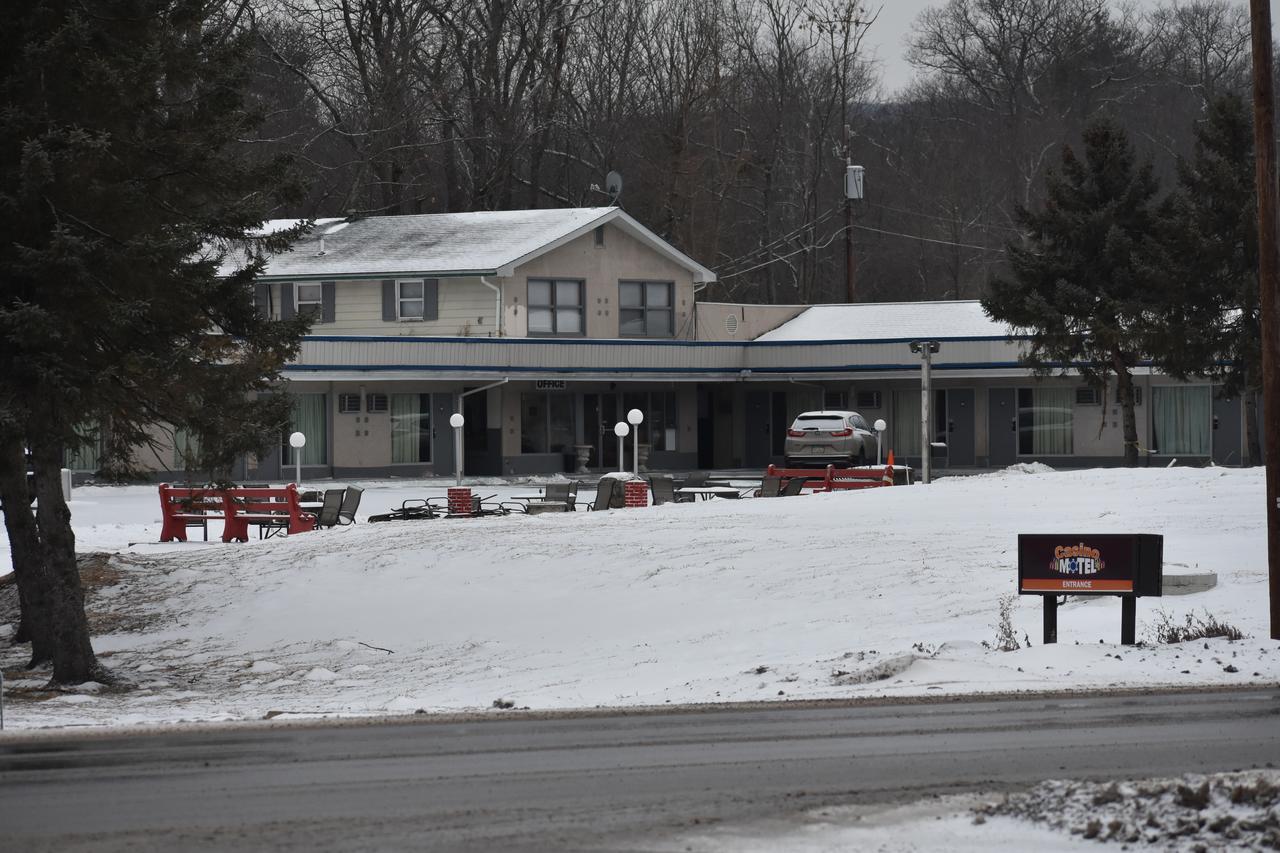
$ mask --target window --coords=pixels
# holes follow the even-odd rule
[[[631,392],[623,395],[621,415],[624,420],[627,412],[634,408],[640,410],[644,415],[644,420],[639,426],[639,443],[648,443],[653,451],[675,451],[677,439],[677,420],[676,397],[674,391],[657,391],[655,392]]]
[[[602,224],[594,229],[594,245],[601,248],[605,246],[605,229]]]
[[[95,471],[99,468],[102,445],[102,438],[96,424],[80,424],[75,429],[75,433],[86,442],[67,449],[64,454],[64,466],[74,471]]]
[[[306,445],[302,448],[301,459],[302,465],[325,465],[327,460],[327,402],[325,394],[299,394],[294,397],[293,411],[290,422],[283,433],[281,442],[282,452],[281,457],[285,465],[295,465],[294,451],[289,442],[290,435],[295,431],[302,432],[306,438]]]
[[[295,296],[296,310],[299,315],[309,313],[317,317],[321,316],[323,304],[322,285],[318,283],[300,283],[295,285]]]
[[[174,470],[191,470],[197,467],[200,451],[198,439],[195,434],[184,428],[174,428],[174,449],[173,460]]]
[[[528,330],[530,335],[580,335],[584,334],[583,283],[577,280],[530,279],[528,283]]]
[[[1152,417],[1153,431],[1153,448],[1162,455],[1195,455],[1206,456],[1210,455],[1211,415],[1211,395],[1209,386],[1198,386],[1170,387],[1160,386],[1152,389],[1153,395]]]
[[[339,395],[339,413],[357,413],[361,411],[361,398],[359,394],[355,393],[344,393]]]
[[[1022,455],[1065,455],[1073,453],[1072,406],[1074,391],[1069,388],[1021,388],[1017,390],[1018,406],[1017,418],[1018,432],[1018,453]]]
[[[367,411],[371,413],[386,413],[388,410],[388,396],[383,393],[372,393],[367,395]]]
[[[576,442],[576,436],[572,393],[526,392],[521,395],[521,453],[571,453]]]
[[[843,410],[847,408],[848,400],[848,393],[843,391],[824,391],[822,405],[825,410]]]
[[[649,337],[672,337],[674,333],[673,304],[673,284],[669,282],[619,282],[619,331],[622,336]]]
[[[390,398],[391,416],[392,464],[427,463],[431,461],[431,429],[430,394],[391,394]],[[382,397],[386,401],[386,395],[376,395]],[[370,395],[370,403],[374,395]]]
[[[920,389],[894,391],[893,396],[893,410],[889,419],[891,448],[899,457],[919,456],[921,444],[921,428]]]
[[[425,286],[424,281],[418,281],[401,281],[397,283],[397,309],[399,320],[418,321],[425,319]]]
[[[865,409],[879,410],[882,406],[882,396],[880,391],[859,391],[856,396],[856,408],[860,410]]]

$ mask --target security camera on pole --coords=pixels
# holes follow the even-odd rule
[[[638,438],[639,436],[639,425],[644,421],[644,414],[638,409],[632,408],[627,415],[627,420],[632,427],[633,439],[633,474],[638,477],[639,473]]]
[[[620,421],[615,424],[614,431],[618,439],[619,474],[625,474],[625,460],[624,439],[630,431],[628,424],[624,421]]]
[[[455,485],[460,486],[462,481],[463,463],[462,429],[465,423],[465,417],[460,413],[455,412],[450,416],[449,423],[454,430],[455,468]]]
[[[912,341],[910,345],[911,352],[920,355],[922,360],[921,389],[921,433],[922,473],[921,482],[926,485],[930,483],[930,476],[932,445],[929,425],[930,421],[931,361],[932,355],[940,352],[940,341]]]
[[[302,451],[306,443],[306,435],[298,430],[290,434],[289,443],[293,451],[295,462],[295,483],[301,484],[301,463]]]

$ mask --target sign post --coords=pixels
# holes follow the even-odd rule
[[[1057,596],[1062,595],[1113,595],[1121,597],[1121,644],[1128,645],[1136,644],[1136,597],[1162,596],[1163,536],[1154,534],[1020,534],[1018,538],[1018,590],[1020,594],[1042,595],[1044,603],[1043,643],[1057,643]]]

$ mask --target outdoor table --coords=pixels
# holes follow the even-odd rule
[[[739,489],[729,486],[709,486],[707,487],[683,487],[675,489],[675,494],[686,494],[693,495],[702,500],[707,500],[716,497],[736,499],[742,496]]]

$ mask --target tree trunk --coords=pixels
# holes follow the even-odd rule
[[[1118,390],[1122,412],[1125,466],[1135,468],[1138,464],[1138,441],[1132,377],[1129,372],[1122,354],[1116,350],[1112,357],[1113,365],[1117,376]]]
[[[52,616],[53,652],[53,682],[64,684],[77,684],[92,680],[103,680],[104,674],[92,649],[84,606],[84,598],[76,559],[74,534],[70,524],[71,515],[62,493],[61,474],[63,447],[57,440],[42,436],[32,440],[32,458],[37,500],[36,516],[46,571],[49,610]]]
[[[24,448],[20,437],[13,436],[0,441],[0,496],[20,603],[20,621],[15,641],[30,642],[32,647],[28,668],[34,668],[51,660],[53,651],[52,622],[45,592],[48,586],[37,525],[32,509],[27,480]]]

